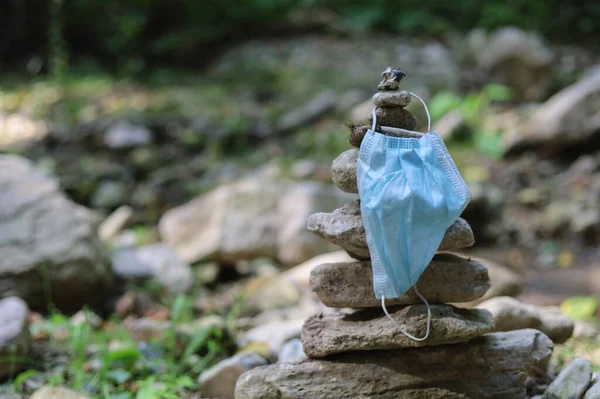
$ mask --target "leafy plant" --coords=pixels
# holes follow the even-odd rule
[[[570,317],[576,320],[584,320],[593,318],[598,308],[598,301],[595,297],[587,296],[578,296],[569,298],[562,302],[560,306],[562,311]]]
[[[72,364],[75,375],[74,388],[81,391],[84,387],[86,377],[84,365],[87,359],[87,349],[91,340],[92,328],[90,323],[88,322],[89,318],[89,312],[86,308],[84,311],[86,316],[85,321],[79,324],[69,323],[71,345],[73,350],[73,359]]]
[[[43,377],[43,373],[41,371],[37,370],[30,369],[20,373],[14,380],[13,382],[13,386],[16,392],[23,392],[22,389],[23,384],[28,380],[34,378],[39,377]]]
[[[503,151],[503,145],[501,132],[497,132],[487,131],[483,124],[483,117],[490,109],[494,103],[499,102],[507,101],[511,99],[511,93],[510,89],[504,86],[496,84],[490,84],[483,87],[482,91],[470,93],[466,96],[462,97],[451,92],[443,91],[435,95],[430,102],[430,111],[433,121],[438,120],[450,112],[454,111],[459,112],[468,128],[472,132],[471,141],[478,150],[491,157],[496,158],[502,155]]]

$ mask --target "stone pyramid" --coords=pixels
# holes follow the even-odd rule
[[[250,370],[239,378],[236,389],[236,399],[262,398],[428,398],[522,398],[526,396],[525,379],[532,370],[545,368],[552,351],[552,341],[540,331],[531,329],[495,333],[491,315],[483,309],[462,309],[446,304],[468,302],[482,297],[491,286],[487,270],[483,264],[448,253],[438,253],[417,282],[421,292],[431,304],[432,315],[430,336],[426,341],[416,342],[403,335],[386,316],[374,294],[370,259],[359,199],[330,213],[313,214],[308,221],[308,229],[347,251],[357,261],[348,263],[321,264],[311,271],[310,284],[320,301],[328,307],[326,311],[309,318],[303,326],[302,343],[309,359],[296,363],[281,363]],[[415,137],[416,118],[405,109],[411,99],[410,93],[399,89],[400,77],[397,70],[388,67],[382,74],[383,79],[373,99],[380,131],[387,135]],[[412,289],[401,297],[386,301],[390,314],[407,331],[416,336],[424,336],[428,317],[426,308]],[[335,184],[345,192],[358,193],[356,178],[358,149],[351,149],[337,156],[332,167],[332,177]],[[467,221],[459,218],[446,232],[439,251],[456,251],[474,244],[473,233]],[[350,143],[358,148],[369,126],[351,126]]]

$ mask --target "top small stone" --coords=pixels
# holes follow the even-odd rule
[[[381,75],[383,79],[378,86],[378,90],[383,91],[398,90],[401,81],[406,75],[400,70],[396,68],[388,67],[383,71]]]

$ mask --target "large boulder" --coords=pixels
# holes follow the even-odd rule
[[[539,35],[523,31],[515,27],[505,27],[488,35],[480,30],[473,31],[468,37],[467,42],[474,57],[478,67],[483,74],[493,81],[505,84],[515,89],[518,99],[533,101],[543,98],[549,87],[553,56],[552,51]]]
[[[508,152],[514,152],[523,148],[536,147],[546,155],[556,154],[562,151],[567,147],[582,146],[600,133],[600,71],[591,74],[574,84],[555,94],[535,111],[527,124],[521,130],[521,135],[515,135],[506,144]]]
[[[96,304],[106,297],[106,289],[114,280],[108,257],[96,233],[97,219],[91,211],[70,201],[59,189],[57,181],[44,173],[27,160],[17,156],[2,155],[0,159],[0,261],[0,297],[15,296],[22,298],[34,309],[46,310],[50,300],[56,306],[64,311],[76,310],[84,304]]]
[[[159,221],[159,232],[166,243],[175,248],[183,259],[189,262],[209,259],[226,262],[262,257],[275,258],[286,264],[297,264],[335,248],[305,231],[305,222],[309,215],[319,209],[334,209],[350,197],[331,185],[310,181],[290,183],[277,179],[261,176],[248,178],[229,185],[223,185],[208,193],[200,196],[185,204],[167,211]]]
[[[467,302],[475,300],[483,296],[490,287],[491,283],[486,267],[481,263],[449,254],[437,254],[421,276],[417,284],[421,293],[430,303]],[[311,271],[310,280],[310,287],[326,306],[340,308],[354,308],[381,307],[381,302],[374,295],[372,266],[370,262],[363,262],[325,263],[316,267]],[[413,289],[411,289],[400,297],[386,300],[387,305],[417,304],[422,302]]]
[[[390,351],[354,352],[335,355],[321,360],[306,360],[299,363],[281,363],[265,367],[260,367],[241,375],[237,381],[235,399],[315,398],[335,398],[343,395],[350,398],[372,398],[389,399],[396,398],[429,399],[455,398],[502,399],[524,398],[526,394],[525,382],[527,375],[535,370],[545,368],[552,352],[552,341],[539,331],[530,329],[510,332],[485,334],[466,343],[420,348],[401,349]]]

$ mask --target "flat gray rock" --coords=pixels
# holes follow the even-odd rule
[[[524,303],[514,298],[505,296],[501,296],[484,301],[476,307],[488,310],[494,318],[495,326],[495,331],[507,331],[528,328],[534,328],[543,332],[556,343],[562,343],[569,339],[573,333],[574,329],[574,322],[557,307],[540,307]]]
[[[486,267],[478,262],[450,254],[437,254],[421,276],[417,285],[421,293],[431,303],[466,302],[475,300],[483,296],[490,287],[491,283]],[[340,308],[356,308],[381,307],[381,302],[374,296],[372,267],[369,261],[359,262],[329,263],[319,265],[313,268],[310,274],[310,287],[316,294],[320,301],[329,307]],[[423,303],[412,289],[398,298],[386,300],[386,304],[393,305],[419,304]]]
[[[360,260],[366,260],[370,259],[370,255],[366,237],[365,229],[360,207],[360,201],[356,200],[330,213],[318,213],[311,215],[308,219],[307,228],[313,233],[334,244],[339,246],[348,252],[354,258]],[[459,218],[448,228],[441,244],[439,250],[456,250],[471,246],[474,242],[474,238],[473,233],[468,223],[464,219]]]
[[[587,359],[579,358],[574,360],[562,370],[556,378],[548,387],[543,396],[543,399],[564,399],[568,398],[579,399],[583,397],[591,383],[592,377],[592,363]]]
[[[242,375],[236,383],[235,399],[324,398],[367,398],[390,399],[402,398],[419,399],[463,398],[480,399],[505,399],[526,398],[525,381],[528,374],[537,368],[545,369],[552,351],[552,341],[539,331],[530,329],[510,332],[486,334],[467,343],[421,348],[403,349],[391,351],[355,352],[337,355],[321,360],[308,360],[295,364],[283,363],[257,368]]]
[[[415,341],[402,334],[381,309],[360,310],[348,314],[342,313],[318,314],[306,320],[302,332],[302,340],[306,354],[311,358],[324,357],[332,354],[353,351],[387,350],[411,347],[431,346],[464,342],[493,330],[493,321],[489,312],[475,309],[468,310],[455,308],[449,305],[431,305],[431,331],[428,339],[424,341]],[[409,305],[404,307],[387,309],[404,330],[419,338],[425,335],[427,323],[427,311],[425,305]]]
[[[50,299],[57,308],[66,312],[80,309],[83,304],[95,305],[106,300],[107,288],[112,286],[113,276],[108,255],[96,233],[98,219],[92,211],[71,201],[60,191],[57,179],[48,175],[25,158],[9,155],[0,155],[0,255],[0,297],[16,296],[25,300],[30,307],[36,310],[46,310]]]
[[[600,107],[600,71],[584,77],[576,83],[561,90],[544,102],[531,116],[523,127],[518,130],[520,134],[507,134],[505,138],[507,151],[515,153],[525,148],[537,148],[549,156],[559,153],[567,147],[583,143],[596,137],[600,129],[600,119],[597,112]]]
[[[351,149],[342,153],[333,161],[331,171],[331,176],[334,184],[343,191],[349,193],[358,193],[357,180],[357,163],[359,152],[357,149]]]

